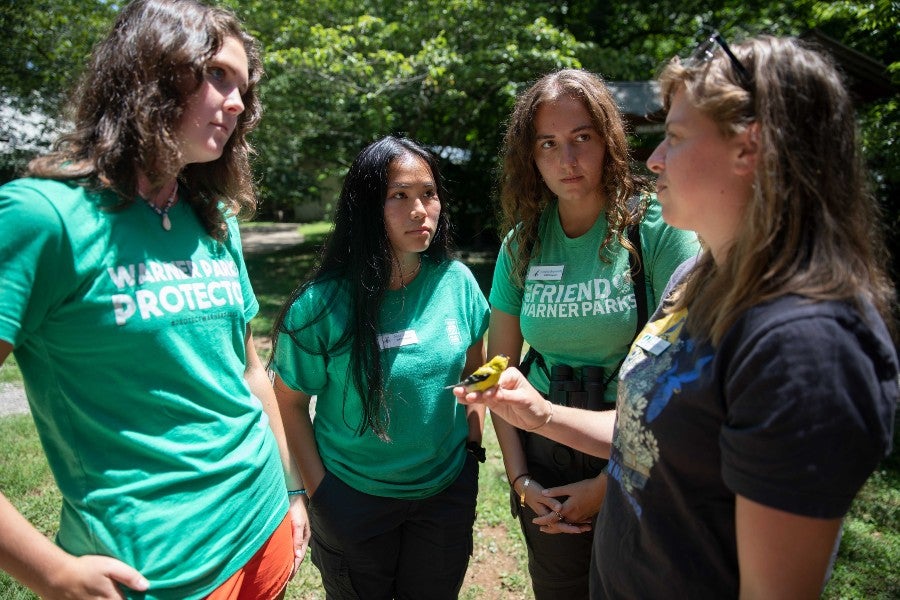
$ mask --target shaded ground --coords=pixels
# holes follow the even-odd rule
[[[245,254],[255,254],[272,252],[298,245],[303,242],[303,237],[299,232],[297,224],[286,223],[284,224],[275,224],[257,225],[241,228],[242,246]]]

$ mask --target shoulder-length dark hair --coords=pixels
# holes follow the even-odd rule
[[[628,202],[636,193],[646,192],[648,188],[646,180],[633,173],[624,120],[607,86],[599,76],[582,70],[564,69],[543,76],[518,97],[507,126],[502,153],[502,169],[499,175],[501,216],[500,236],[512,230],[517,252],[513,252],[513,243],[507,244],[506,248],[513,260],[513,275],[520,285],[527,265],[540,246],[538,227],[543,212],[554,196],[541,177],[534,159],[536,134],[535,121],[537,111],[543,104],[567,97],[581,102],[590,116],[594,128],[602,137],[606,148],[601,183],[610,204],[604,208],[609,226],[605,239],[601,242],[600,257],[605,259],[604,250],[614,239],[634,253],[625,233],[628,226],[641,220],[647,205],[643,201],[635,212]]]
[[[724,264],[716,265],[708,249],[676,297],[673,310],[689,306],[687,325],[694,335],[718,343],[739,315],[752,306],[790,293],[816,300],[842,300],[858,306],[871,301],[893,331],[893,287],[886,273],[887,252],[884,244],[879,213],[864,167],[852,101],[846,85],[831,58],[796,39],[761,36],[733,46],[732,50],[750,75],[748,84],[741,80],[724,52],[704,64],[685,66],[675,59],[660,72],[660,87],[666,110],[678,89],[684,89],[687,100],[714,121],[726,137],[734,136],[753,123],[759,130],[760,158],[756,168],[753,192]]]
[[[263,72],[258,44],[242,27],[233,13],[192,0],[133,0],[120,12],[109,35],[97,45],[74,93],[74,130],[58,139],[54,151],[29,163],[29,175],[58,179],[84,179],[97,186],[113,189],[121,199],[121,207],[132,203],[137,189],[137,171],[141,170],[155,187],[177,176],[182,183],[183,196],[193,206],[210,235],[223,240],[227,234],[222,207],[230,214],[253,215],[257,203],[249,166],[250,146],[245,136],[258,124],[262,110],[256,89]],[[248,59],[249,84],[242,97],[245,108],[221,156],[215,161],[187,165],[179,171],[181,156],[177,135],[183,111],[190,96],[202,85],[206,63],[219,51],[228,36],[242,41]]]
[[[325,354],[350,350],[350,381],[344,383],[345,401],[348,384],[352,384],[363,401],[363,421],[356,426],[359,436],[370,427],[381,439],[386,439],[390,413],[384,394],[382,369],[377,341],[379,316],[396,258],[388,238],[384,218],[384,205],[387,195],[388,175],[391,164],[400,158],[414,156],[426,162],[430,168],[441,204],[441,210],[433,240],[423,256],[435,263],[445,263],[452,255],[450,223],[447,214],[448,196],[444,187],[436,157],[420,144],[405,138],[387,136],[372,143],[361,151],[348,170],[338,202],[332,230],[319,255],[319,262],[312,275],[297,288],[283,306],[274,324],[272,335],[273,344],[277,344],[280,335],[285,334],[304,352],[318,353],[317,349],[308,347],[299,340],[297,334],[325,318],[334,297],[324,303],[318,314],[308,316],[299,329],[290,330],[285,327],[285,317],[292,304],[313,285],[324,282],[340,283],[332,288],[335,296],[347,292],[350,318],[340,339],[333,347],[325,349]]]

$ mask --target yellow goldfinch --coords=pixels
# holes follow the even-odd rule
[[[507,368],[508,362],[508,356],[499,353],[488,362],[478,368],[462,381],[445,388],[448,389],[459,386],[465,387],[467,392],[480,391],[486,390],[494,386],[498,381],[501,373]]]

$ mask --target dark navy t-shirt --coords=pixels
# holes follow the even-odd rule
[[[854,496],[879,461],[890,452],[894,412],[898,396],[898,367],[895,349],[882,321],[873,309],[862,315],[852,306],[841,302],[814,302],[795,296],[786,296],[750,309],[735,322],[716,349],[692,339],[683,326],[687,312],[656,313],[622,366],[608,492],[598,520],[594,547],[591,589],[593,598],[737,598],[739,586],[734,514],[735,494],[770,507],[809,517],[838,518],[846,513]]]

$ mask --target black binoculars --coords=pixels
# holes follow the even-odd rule
[[[585,366],[581,368],[581,377],[576,376],[575,371],[570,365],[560,364],[551,367],[548,398],[555,404],[566,406],[596,410],[604,406],[604,394],[607,383],[602,366]]]

